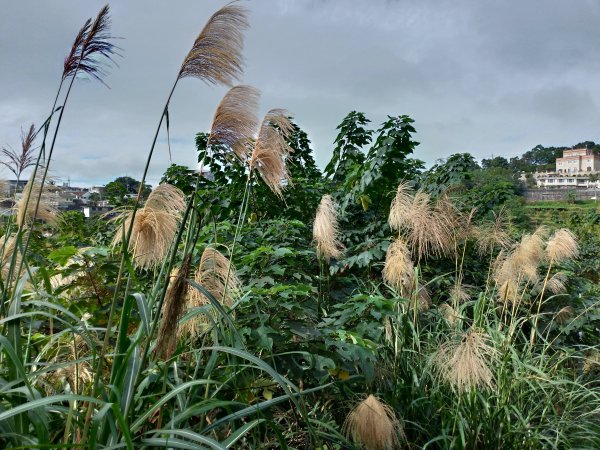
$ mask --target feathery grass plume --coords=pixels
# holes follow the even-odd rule
[[[72,363],[57,370],[52,377],[55,380],[63,380],[67,382],[72,392],[76,394],[82,394],[86,388],[91,386],[93,379],[92,369],[88,361],[80,361],[91,353],[84,338],[79,334],[75,334],[72,341],[67,344],[68,351],[66,355],[62,354],[57,355],[53,360],[57,363],[61,363],[66,361]]]
[[[557,272],[551,277],[547,280],[546,289],[553,294],[561,294],[566,292],[566,287],[567,275],[563,272]]]
[[[209,246],[203,251],[198,269],[196,273],[195,280],[213,295],[214,298],[220,301],[226,306],[231,307],[240,295],[242,291],[241,282],[238,277],[235,269],[227,257],[213,247]],[[208,301],[200,293],[205,305]],[[199,294],[196,290],[193,294]]]
[[[21,267],[21,255],[18,251],[16,247],[17,240],[15,235],[8,235],[6,234],[0,238],[0,253],[1,271],[2,279],[6,285],[8,275],[10,271],[11,262],[15,251],[17,251],[15,267]]]
[[[360,402],[348,415],[345,420],[343,427],[343,431],[347,438],[352,440],[355,444],[362,445],[367,450],[389,450],[399,448],[405,437],[401,423],[397,418],[392,408],[378,399],[374,395],[369,395],[366,399]]]
[[[204,250],[201,257],[199,266],[195,274],[195,281],[202,286],[217,300],[227,307],[231,307],[239,297],[242,291],[241,282],[238,277],[235,269],[227,257],[212,246],[207,246]],[[195,336],[201,334],[204,328],[206,321],[203,315],[197,315],[181,325],[181,333]],[[211,303],[202,293],[195,289],[191,289],[187,301],[187,311],[191,310]]]
[[[432,254],[442,255],[452,253],[455,248],[454,232],[460,224],[460,217],[456,209],[447,196],[442,196],[436,201],[432,201],[431,196],[422,190],[413,193],[407,182],[403,182],[398,187],[396,195],[391,205],[388,221],[392,230],[398,230],[399,234],[404,236],[411,250],[419,258]]]
[[[460,316],[456,310],[449,304],[444,303],[439,306],[442,315],[447,322],[452,326],[458,323]]]
[[[408,182],[401,182],[397,188],[396,194],[391,204],[388,222],[392,229],[400,229],[409,222],[409,216],[408,212],[410,211],[412,204],[412,188]]]
[[[509,248],[512,243],[511,239],[506,230],[508,225],[508,221],[504,207],[498,213],[493,212],[495,219],[491,224],[485,224],[478,226],[474,226],[472,229],[472,235],[477,243],[477,250],[480,256],[491,253],[495,247],[505,250]]]
[[[0,162],[0,163],[9,169],[16,177],[19,181],[24,170],[35,164],[35,156],[34,154],[36,149],[33,145],[35,137],[35,127],[33,123],[26,134],[21,128],[21,151],[17,152],[10,146],[1,148],[1,154],[8,159]]]
[[[328,261],[332,258],[339,259],[343,254],[345,249],[342,243],[338,240],[339,229],[336,206],[331,196],[327,194],[322,197],[318,207],[313,225],[313,241],[316,247],[318,257]]]
[[[471,329],[461,334],[455,338],[451,338],[440,346],[432,358],[435,367],[441,377],[460,393],[478,388],[490,389],[494,388],[494,376],[490,367],[492,360],[496,354],[495,349],[489,344],[490,338],[486,333]]]
[[[383,280],[403,296],[407,295],[413,290],[414,266],[411,259],[409,250],[405,243],[401,238],[397,238],[390,245],[387,250],[384,268],[382,272]]]
[[[278,197],[283,198],[282,190],[285,184],[290,182],[290,176],[287,168],[286,161],[287,156],[293,151],[286,141],[293,132],[294,127],[290,120],[288,112],[282,109],[272,109],[265,116],[260,127],[259,134],[254,146],[249,165],[251,170],[257,169],[265,183]]]
[[[20,200],[17,203],[17,223],[20,227],[26,222],[32,222],[37,219],[49,223],[55,223],[57,216],[56,210],[48,201],[44,194],[44,186],[42,186],[43,174],[43,170],[38,170],[37,173],[32,174],[22,193]],[[37,203],[39,197],[39,206]]]
[[[515,281],[510,278],[505,280],[505,281],[498,285],[498,295],[500,299],[506,302],[514,303],[518,300],[519,294],[519,284]]]
[[[578,256],[579,250],[576,236],[569,230],[564,228],[556,231],[552,237],[548,241],[546,249],[547,255],[549,260],[555,262],[561,262]]]
[[[426,287],[420,283],[417,282],[417,286],[413,293],[413,299],[416,299],[417,309],[422,312],[427,311],[430,307],[432,303],[431,297]]]
[[[547,229],[544,227],[540,227],[532,234],[527,234],[523,236],[521,240],[509,255],[500,254],[494,267],[494,279],[499,290],[499,294],[502,299],[513,301],[518,297],[518,291],[523,284],[530,283],[535,285],[539,280],[538,268],[540,264],[545,258],[544,239],[547,235]]]
[[[575,309],[571,306],[565,306],[558,311],[555,317],[556,322],[560,324],[566,324],[573,316],[575,312]]]
[[[456,283],[450,290],[449,295],[451,299],[460,304],[467,302],[471,299],[471,295],[467,287],[461,283]]]
[[[189,286],[187,279],[189,276],[191,265],[191,254],[188,254],[184,259],[180,267],[172,272],[170,282],[165,297],[162,310],[162,317],[158,333],[155,353],[165,360],[169,359],[176,350],[178,331],[178,323],[183,313],[188,295]]]
[[[76,37],[69,53],[65,59],[62,77],[63,81],[69,77],[84,73],[105,84],[102,78],[106,75],[105,64],[107,60],[113,62],[113,56],[117,49],[114,44],[109,41],[114,38],[109,31],[111,21],[109,13],[109,7],[107,3],[99,12],[94,21],[88,19],[78,33]]]
[[[589,375],[591,371],[596,371],[600,369],[600,352],[596,350],[592,350],[586,355],[582,369],[584,375]]]
[[[225,95],[216,109],[213,119],[210,134],[206,145],[219,144],[230,148],[234,155],[241,163],[246,164],[250,155],[250,142],[253,138],[258,127],[259,121],[257,114],[260,91],[252,86],[240,85],[231,88]]]
[[[149,196],[143,208],[137,211],[133,225],[131,237],[129,241],[129,250],[133,252],[135,264],[143,268],[149,268],[161,263],[167,256],[171,244],[176,234],[179,222],[186,205],[182,191],[169,184],[161,184],[154,189]],[[120,216],[125,216],[123,225],[118,230],[113,241],[113,247],[123,240],[123,235],[129,228],[133,212],[128,212]]]
[[[178,78],[191,77],[199,78],[209,84],[215,84],[232,85],[234,80],[239,80],[242,74],[243,62],[242,52],[244,40],[243,31],[248,28],[247,13],[246,9],[231,3],[222,8],[212,15],[196,39],[191,49],[182,63]]]

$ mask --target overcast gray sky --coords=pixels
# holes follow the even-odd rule
[[[389,115],[409,114],[414,120],[419,143],[415,156],[429,163],[457,152],[469,152],[479,158],[494,155],[517,156],[537,145],[571,145],[584,140],[600,141],[600,2],[596,0],[437,0],[251,0],[244,3],[250,12],[251,29],[246,33],[244,82],[262,90],[261,114],[274,107],[289,109],[309,137],[321,168],[330,158],[337,125],[350,110],[364,111],[376,127]],[[85,185],[103,183],[125,174],[139,179],[165,98],[183,59],[209,16],[225,2],[209,0],[152,1],[110,1],[114,35],[121,37],[122,57],[106,79],[109,89],[94,81],[79,80],[71,98],[57,143],[52,169],[55,177]],[[96,14],[105,1],[2,1],[0,19],[0,144],[18,147],[20,127],[41,123],[48,114],[62,70],[62,63],[82,22]],[[170,105],[173,163],[195,165],[194,134],[209,129],[214,110],[227,88],[211,87],[195,79],[182,80]],[[159,145],[150,170],[150,182],[156,182],[170,163],[164,138]]]

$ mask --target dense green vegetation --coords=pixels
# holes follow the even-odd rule
[[[99,63],[112,55],[106,8],[80,32],[64,66],[58,106],[37,134],[40,155],[16,216],[7,219],[2,244],[0,406],[0,447],[5,448],[209,448],[370,449],[399,448],[479,449],[600,448],[599,326],[600,214],[594,205],[524,206],[514,169],[500,161],[477,164],[470,154],[454,154],[427,170],[419,159],[413,120],[407,115],[390,116],[377,127],[362,112],[352,111],[340,123],[331,158],[323,173],[314,162],[309,138],[283,110],[271,110],[260,124],[255,114],[256,92],[246,86],[232,88],[219,104],[211,131],[196,135],[196,151],[203,175],[179,164],[166,168],[160,186],[146,192],[147,165],[139,180],[118,178],[110,190],[123,206],[117,217],[86,220],[79,213],[56,214],[41,195],[70,90],[81,71],[102,79]],[[228,5],[212,17],[183,64],[175,83],[187,75],[217,84],[229,84],[240,75],[239,51],[246,13],[237,5]],[[170,96],[155,135],[168,115]]]

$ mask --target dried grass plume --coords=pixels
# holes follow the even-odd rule
[[[48,223],[56,223],[57,215],[56,209],[52,206],[44,192],[45,186],[42,186],[43,174],[43,170],[41,166],[30,178],[23,191],[20,199],[17,204],[17,223],[20,227],[26,223],[30,223],[37,219]]]
[[[210,84],[221,84],[229,86],[233,84],[233,81],[241,78],[243,65],[242,54],[244,40],[243,31],[248,28],[247,13],[246,9],[231,3],[222,8],[212,15],[196,39],[191,49],[183,61],[178,78],[191,77],[199,78]]]
[[[553,262],[560,262],[574,258],[578,255],[579,250],[576,236],[569,230],[564,228],[556,231],[552,237],[549,240],[546,248],[548,259]]]
[[[69,53],[65,59],[63,71],[63,81],[71,76],[75,76],[81,73],[85,73],[104,84],[103,78],[106,74],[106,61],[111,62],[117,48],[111,41],[113,38],[109,31],[111,20],[109,12],[109,6],[105,5],[99,12],[94,21],[88,19],[78,33]]]
[[[174,270],[171,275],[171,279],[165,297],[162,310],[162,318],[160,324],[155,352],[165,360],[170,358],[174,353],[176,349],[178,330],[178,323],[184,310],[188,293],[189,285],[187,281],[190,271],[191,259],[191,255],[187,255],[184,259],[180,267]]]
[[[413,289],[414,267],[413,263],[411,259],[410,252],[404,241],[400,237],[391,243],[387,250],[384,268],[382,273],[384,281],[391,286],[403,296],[408,295]]]
[[[455,338],[451,338],[440,346],[433,358],[434,365],[441,377],[460,393],[478,388],[492,389],[494,385],[494,377],[491,367],[492,360],[496,353],[495,349],[489,344],[490,339],[488,335],[480,331],[471,329]]]
[[[506,211],[503,207],[498,213],[493,212],[495,219],[493,222],[481,225],[472,227],[471,235],[475,238],[477,245],[477,250],[480,255],[490,254],[494,248],[499,248],[502,250],[506,250],[511,246],[512,242],[509,235],[506,231],[508,227],[508,220],[506,215]]]
[[[562,325],[566,324],[575,314],[575,309],[571,306],[565,306],[558,311],[555,317],[556,322]]]
[[[539,275],[538,270],[541,263],[546,257],[544,240],[547,235],[547,229],[544,227],[539,227],[533,234],[527,234],[522,237],[520,242],[516,245],[512,252],[506,255],[502,252],[498,255],[494,268],[494,279],[498,288],[499,295],[502,300],[512,302],[516,301],[519,296],[519,292],[528,284],[534,285],[539,282]]]
[[[207,146],[214,145],[221,145],[229,148],[241,163],[246,164],[250,155],[250,143],[254,136],[258,127],[259,120],[257,114],[260,91],[252,86],[240,85],[232,88],[227,92],[216,109],[212,124]]]
[[[200,263],[195,275],[195,281],[202,286],[218,301],[228,307],[232,306],[242,293],[242,286],[235,269],[227,257],[212,246],[207,246],[203,252],[201,258]],[[194,336],[201,334],[204,328],[206,321],[203,315],[197,315],[181,325],[181,334],[186,334]],[[186,307],[187,311],[203,306],[210,303],[209,299],[204,296],[201,292],[195,289],[191,289],[187,301]]]
[[[344,254],[344,245],[338,240],[339,228],[336,207],[331,196],[327,194],[322,197],[318,207],[313,225],[313,241],[316,247],[317,255],[320,258],[328,262],[331,258],[338,259]]]
[[[129,241],[129,250],[133,253],[135,262],[139,267],[150,268],[163,262],[167,255],[177,231],[178,225],[185,207],[184,195],[181,190],[169,184],[161,184],[152,191],[143,207],[135,215],[131,235]],[[128,231],[134,212],[125,213],[123,224],[119,228],[113,242],[114,247],[123,240],[124,233]]]
[[[291,181],[286,162],[288,155],[293,151],[286,141],[295,129],[289,117],[288,112],[282,109],[272,109],[265,116],[261,125],[259,132],[250,161],[250,169],[256,169],[259,173],[267,186],[279,197],[282,198],[285,185]]]
[[[399,234],[405,238],[409,247],[418,259],[432,254],[439,255],[449,255],[455,250],[455,231],[462,225],[460,215],[452,203],[445,195],[435,201],[425,192],[421,190],[414,192],[407,182],[403,182],[398,186],[396,194],[391,204],[388,222],[392,230],[398,230]]]
[[[195,278],[197,282],[208,290],[216,300],[229,307],[235,302],[240,295],[242,290],[240,281],[234,268],[229,259],[214,247],[209,246],[203,251],[198,269]],[[204,299],[204,295],[199,295]],[[203,303],[207,303],[206,298]]]
[[[355,444],[362,445],[367,450],[387,450],[399,448],[401,444],[405,439],[401,423],[396,417],[392,408],[378,399],[374,395],[369,395],[366,399],[359,403],[348,415],[343,426],[343,431],[347,438],[352,440]]]
[[[17,239],[16,235],[10,235],[6,234],[0,238],[0,259],[2,280],[6,285],[13,257],[15,258],[15,267],[19,267],[21,264],[21,255],[17,247]],[[13,270],[14,273],[17,270]]]
[[[35,131],[35,127],[32,123],[26,133],[21,128],[21,151],[17,152],[10,146],[2,148],[1,153],[6,159],[0,162],[16,176],[17,180],[20,180],[21,175],[25,169],[35,164],[35,155],[34,155],[36,148],[34,147]]]

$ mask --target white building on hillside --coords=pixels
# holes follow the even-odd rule
[[[574,149],[564,150],[562,158],[556,158],[556,170],[553,172],[536,172],[534,175],[538,187],[556,187],[589,188],[599,185],[597,181],[590,181],[590,175],[600,172],[600,156],[594,154],[592,150],[585,148]]]
[[[579,149],[563,150],[563,157],[556,160],[556,172],[561,173],[578,173],[582,172],[587,173],[594,173],[600,171],[600,156],[593,154],[592,150],[585,148]]]

